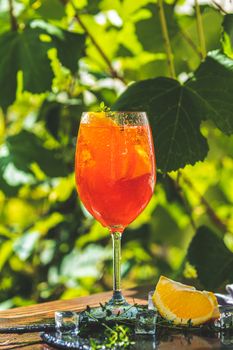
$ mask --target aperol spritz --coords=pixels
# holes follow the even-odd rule
[[[77,189],[80,197],[87,210],[104,226],[108,227],[113,239],[113,266],[114,270],[113,289],[113,297],[109,303],[113,305],[126,304],[125,300],[121,294],[120,285],[120,239],[125,227],[131,223],[143,210],[148,203],[153,193],[156,178],[155,175],[155,166],[154,151],[151,130],[145,112],[104,112],[94,113],[90,112],[83,114],[80,125],[77,143],[76,152],[75,170]]]

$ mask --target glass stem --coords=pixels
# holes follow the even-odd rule
[[[113,234],[112,232],[113,250],[113,292],[121,291],[121,233],[119,232],[114,232]]]
[[[117,305],[125,303],[125,300],[121,293],[121,237],[122,233],[120,232],[116,231],[111,233],[112,237],[113,247],[113,296],[111,300],[111,303]]]

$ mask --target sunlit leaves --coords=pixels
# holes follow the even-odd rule
[[[90,15],[89,16],[85,15],[82,19],[84,23],[87,28],[92,28],[91,31],[93,34],[95,39],[98,44],[102,49],[105,55],[107,55],[108,59],[112,60],[117,49],[118,45],[118,34],[119,36],[118,30],[103,18],[103,22],[102,25],[97,22],[94,17]],[[92,41],[88,41],[86,52],[86,61],[91,68],[92,66],[95,70],[100,69],[98,70],[103,71],[102,67],[106,67],[104,70],[109,73],[109,68],[99,51],[94,44],[93,46]]]
[[[154,0],[138,0],[133,2],[130,0],[123,0],[125,1],[117,0],[102,0],[101,5],[102,6],[100,6],[102,10],[113,10],[117,11],[120,16],[123,20],[127,20],[128,19],[138,10],[149,3],[154,2],[156,1]]]
[[[12,161],[18,169],[25,171],[29,169],[30,165],[34,162],[38,163],[43,172],[49,176],[53,177],[63,176],[67,174],[67,170],[64,163],[62,162],[60,152],[55,150],[49,150],[43,146],[43,141],[37,137],[33,134],[24,130],[23,130],[18,134],[13,136],[9,136],[6,143],[9,151],[9,161]]]
[[[17,51],[17,46],[16,42],[17,34],[14,32],[8,32],[0,36],[0,51],[4,53],[1,59],[0,64],[0,88],[1,92],[0,97],[0,103],[1,107],[5,109],[7,107],[15,100],[16,95],[17,79],[18,63],[15,54],[11,54],[15,49],[15,47]],[[49,79],[52,75],[49,68],[48,75]],[[44,84],[47,85],[47,81],[45,81]]]
[[[168,27],[169,36],[174,56],[175,65],[177,74],[178,74],[184,71],[188,72],[196,68],[200,61],[199,44],[196,27],[196,21],[195,16],[191,15],[182,16],[176,13],[173,5],[164,4],[164,8]],[[148,11],[146,18],[142,19],[135,23],[136,31],[139,40],[146,51],[155,52],[165,52],[164,44],[159,17],[158,8],[156,4],[150,4],[144,9]],[[204,8],[202,15],[203,24],[206,36],[205,35],[207,49],[211,50],[219,47],[219,40],[221,25],[221,21],[222,17],[220,13],[210,8]],[[168,75],[167,66],[162,65],[155,61],[152,69],[150,70],[151,76]],[[213,21],[216,25],[212,25]]]
[[[12,254],[12,247],[13,243],[12,240],[8,240],[4,242],[1,242],[0,249],[0,269],[2,270],[5,264],[8,260],[9,258]]]
[[[4,10],[2,10],[1,5],[1,1],[0,4],[0,33],[1,33],[10,29],[10,23],[8,17],[8,11]]]
[[[14,242],[14,246],[13,249],[14,251],[22,261],[26,260],[32,253],[34,249],[36,244],[38,241],[40,236],[38,232],[34,231],[36,232],[30,232],[26,233],[19,238],[19,239]]]
[[[224,17],[223,25],[222,42],[224,53],[228,55],[229,57],[233,58],[233,14],[229,14]]]
[[[213,121],[220,130],[229,135],[233,132],[233,102],[232,98],[233,94],[233,60],[232,60],[217,50],[209,53],[204,63],[203,62],[195,73],[193,78],[185,85],[193,91],[198,98],[198,102],[203,108],[200,117],[203,119],[209,119]]]
[[[34,225],[32,224],[29,230],[22,235],[14,241],[13,248],[14,251],[19,258],[24,261],[28,259],[36,248],[41,237],[46,235],[48,231],[52,228],[56,226],[61,222],[63,221],[63,216],[59,213],[55,212],[50,215],[46,217],[42,220],[38,220]]]
[[[61,266],[61,274],[68,280],[72,279],[85,278],[91,277],[95,279],[100,277],[102,273],[101,272],[98,267],[98,264],[103,264],[104,260],[111,259],[111,249],[108,247],[104,249],[97,245],[92,244],[82,251],[75,249],[68,255],[63,259]],[[72,270],[69,266],[73,266]]]
[[[67,140],[67,134],[72,135],[76,137],[80,119],[81,115],[84,110],[83,103],[81,99],[69,99],[67,98],[62,101],[57,100],[56,96],[52,95],[45,99],[40,109],[38,116],[38,120],[44,120],[46,128],[51,134],[54,138],[58,140],[66,143],[72,139]]]
[[[53,74],[48,56],[48,50],[52,48],[57,48],[58,56],[62,63],[66,66],[73,72],[77,69],[77,62],[83,52],[85,36],[83,35],[71,33],[49,25],[42,25],[41,22],[34,22],[33,27],[26,27],[23,32],[9,32],[5,33],[0,36],[0,50],[2,53],[0,64],[0,104],[5,110],[15,100],[17,85],[17,72],[21,70],[23,73],[23,88],[34,93],[41,93],[50,90],[53,76]]]
[[[62,159],[59,151],[55,150],[49,150],[43,146],[43,141],[38,138],[33,134],[24,130],[18,134],[7,138],[5,146],[5,155],[2,156],[0,160],[0,165],[1,173],[0,184],[3,185],[2,190],[9,194],[11,194],[11,189],[8,193],[8,187],[10,187],[13,191],[17,190],[19,185],[25,183],[23,177],[24,176],[28,177],[29,175],[32,182],[35,182],[31,166],[34,162],[38,164],[41,170],[48,176],[57,177],[66,175],[68,171],[66,165]],[[12,183],[12,175],[16,176],[15,183]],[[18,172],[17,177],[14,172],[14,168]],[[13,174],[8,171],[11,166]],[[8,186],[6,187],[5,182]],[[28,182],[27,178],[26,182]]]
[[[93,14],[93,15],[98,13],[99,11],[99,0],[88,0],[87,6],[85,8],[87,12],[87,13],[92,14]]]
[[[164,51],[164,43],[162,33],[157,4],[149,4],[145,9],[147,13],[148,18],[139,21],[135,24],[137,36],[145,51],[160,52]],[[166,12],[166,16],[168,27],[170,37],[172,38],[179,32],[179,28],[174,15],[174,7],[171,5],[166,5],[165,3],[164,7]],[[153,31],[154,35],[150,35]]]
[[[65,14],[65,9],[61,1],[57,0],[45,0],[37,1],[33,0],[32,2],[31,0],[32,5],[32,9],[33,7],[39,15],[43,18],[57,20],[61,19]]]
[[[211,230],[208,227],[202,226],[197,231],[189,247],[188,252],[188,259],[192,265],[194,265],[197,271],[199,279],[203,286],[208,289],[213,290],[218,287],[224,282],[232,278],[233,264],[233,253],[228,250],[221,239]]]

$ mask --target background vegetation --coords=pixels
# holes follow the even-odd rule
[[[0,293],[1,309],[60,298],[69,298],[111,289],[111,241],[107,230],[94,221],[81,205],[74,186],[74,152],[79,121],[82,111],[97,109],[101,101],[115,109],[147,110],[153,130],[158,168],[158,180],[154,195],[149,205],[137,220],[128,227],[123,236],[123,252],[122,263],[123,287],[155,283],[161,273],[209,289],[221,289],[225,283],[233,280],[233,139],[231,135],[233,131],[233,15],[226,14],[222,5],[190,3],[183,0],[72,0],[0,0],[0,223]]]

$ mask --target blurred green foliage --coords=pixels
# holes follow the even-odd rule
[[[208,56],[202,62],[195,9],[183,0],[163,2],[177,77],[170,77],[157,4],[154,0],[101,0],[97,1],[87,0],[61,1],[57,0],[0,0],[0,240],[0,307],[5,308],[60,298],[70,298],[112,288],[111,241],[108,231],[92,218],[79,201],[74,184],[74,152],[80,117],[83,111],[97,109],[101,101],[114,108],[147,110],[153,130],[158,168],[158,178],[154,196],[145,211],[128,227],[123,235],[122,275],[124,288],[142,284],[155,284],[160,273],[204,288],[221,289],[226,281],[233,281],[233,157],[233,104],[232,100],[233,90],[233,15],[223,15],[213,7],[201,5],[201,13]]]

